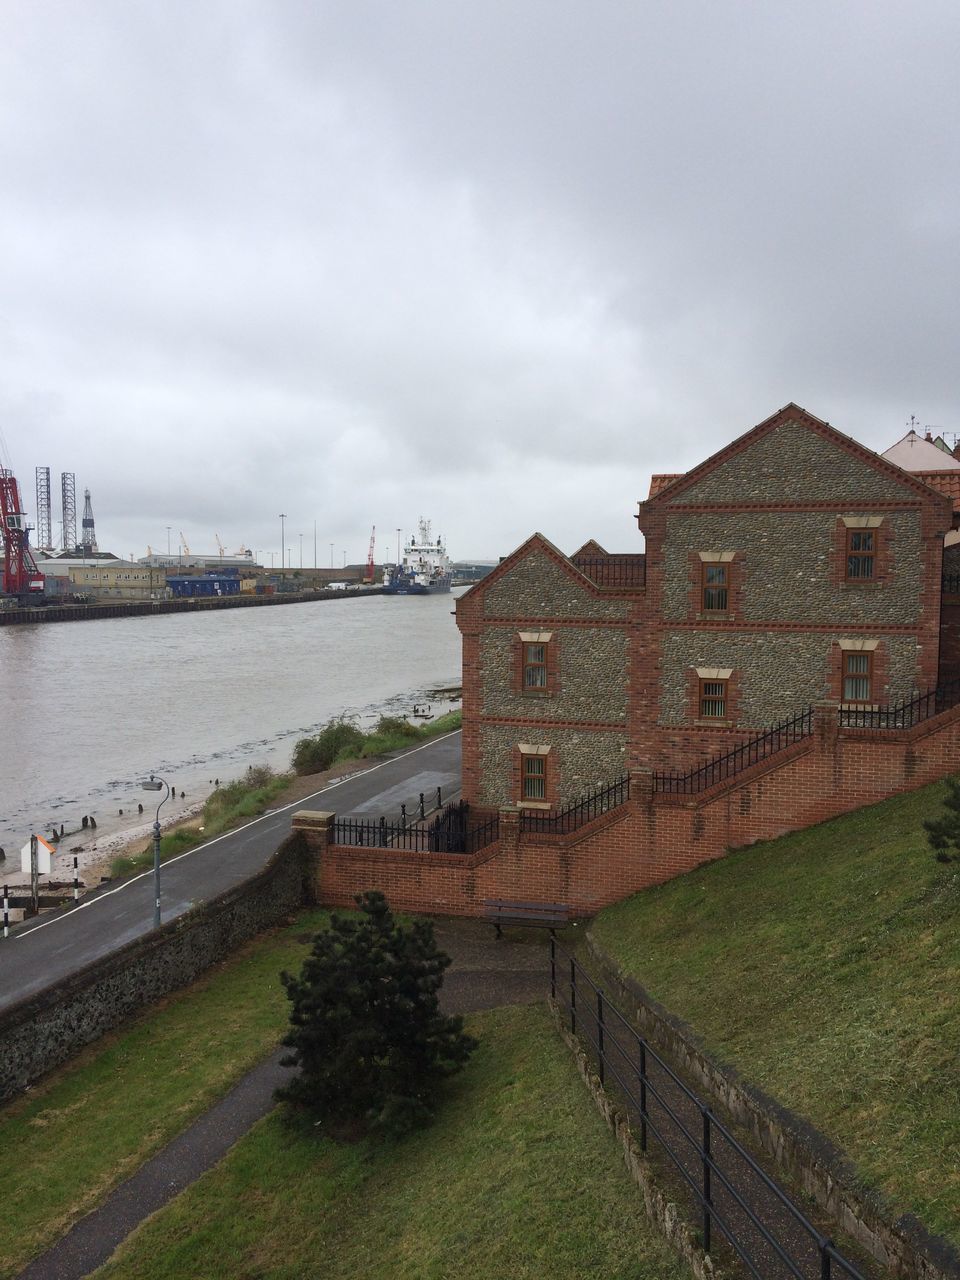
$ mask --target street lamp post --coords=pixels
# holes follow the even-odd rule
[[[144,790],[158,792],[164,789],[166,793],[158,805],[153,831],[155,908],[154,915],[154,928],[160,927],[161,922],[160,867],[160,852],[161,830],[159,817],[160,809],[169,797],[170,787],[165,781],[152,775],[141,784]]]
[[[285,513],[280,513],[279,517],[281,524],[281,574],[282,576],[285,564],[285,546],[284,523],[286,517]]]
[[[303,570],[303,532],[299,533],[300,547],[300,569]]]
[[[396,530],[397,534],[397,560],[396,562],[399,567],[400,564],[400,549],[401,533],[401,529],[399,526]]]

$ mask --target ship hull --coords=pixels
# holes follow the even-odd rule
[[[383,587],[383,593],[389,595],[423,595],[449,593],[451,589],[451,583],[449,581],[427,585],[415,583],[390,584]]]

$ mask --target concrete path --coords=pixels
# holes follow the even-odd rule
[[[273,1092],[290,1072],[279,1064],[284,1051],[280,1049],[246,1075],[236,1087],[115,1190],[101,1207],[78,1222],[60,1241],[21,1272],[20,1280],[80,1280],[102,1265],[137,1226],[216,1164],[238,1139],[274,1107]],[[492,927],[473,920],[437,922],[436,932],[439,945],[455,960],[445,977],[441,1004],[447,1013],[466,1013],[510,1004],[533,1003],[546,997],[549,987],[549,960],[545,937],[495,939]]]

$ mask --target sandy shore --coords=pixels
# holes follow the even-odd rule
[[[87,889],[95,887],[109,874],[110,865],[117,856],[142,850],[152,838],[156,809],[139,814],[125,814],[120,830],[114,826],[107,834],[85,829],[65,832],[53,856],[50,876],[41,876],[41,886],[51,882],[73,882],[75,856],[81,885]],[[342,777],[369,768],[374,759],[346,761],[323,772],[300,777],[291,774],[289,784],[269,808],[275,809],[296,803]],[[166,833],[182,825],[197,824],[208,797],[193,799],[171,793],[161,812],[161,832]],[[20,855],[8,850],[6,861],[0,863],[0,878],[12,887],[29,885],[29,877],[20,872]],[[432,689],[431,694],[440,705],[436,714],[459,708],[458,689]]]

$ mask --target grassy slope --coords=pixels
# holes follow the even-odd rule
[[[290,1006],[276,976],[282,967],[297,969],[308,950],[309,932],[326,919],[326,913],[314,912],[302,915],[294,926],[263,935],[185,990],[128,1021],[117,1033],[109,1034],[0,1113],[0,1144],[15,1160],[15,1176],[6,1180],[0,1236],[0,1276],[10,1276],[43,1246],[52,1242],[77,1218],[100,1202],[110,1189],[223,1094],[280,1041]]]
[[[290,1125],[275,1111],[232,1150],[223,1163],[146,1224],[98,1275],[108,1277],[292,1280],[320,1274],[333,1280],[371,1275],[386,1280],[430,1280],[442,1277],[550,1277],[554,1280],[592,1275],[633,1280],[679,1280],[687,1274],[645,1220],[641,1200],[543,1008],[500,1009],[468,1020],[482,1045],[465,1072],[450,1084],[448,1098],[434,1126],[395,1145],[339,1147],[321,1138],[310,1124]]]
[[[795,1112],[807,1118],[852,1156],[867,1181],[885,1191],[901,1209],[915,1212],[929,1228],[960,1243],[960,867],[937,864],[926,845],[921,819],[939,813],[943,787],[936,785],[745,851],[606,910],[592,925],[597,940],[661,1002],[688,1021],[721,1056]]]

